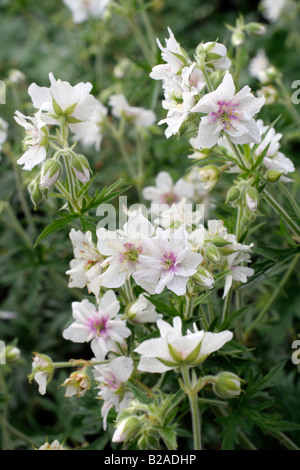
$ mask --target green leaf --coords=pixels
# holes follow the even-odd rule
[[[140,402],[147,405],[153,402],[152,401],[143,391],[142,391],[137,387],[130,382],[127,383],[127,384],[130,389],[139,402]]]
[[[77,214],[68,214],[66,215],[65,215],[59,219],[53,220],[42,232],[39,236],[35,243],[34,247],[37,247],[42,240],[46,238],[50,235],[62,229],[70,223],[79,217],[79,215]]]

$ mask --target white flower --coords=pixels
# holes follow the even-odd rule
[[[82,288],[87,286],[89,292],[92,292],[99,301],[100,283],[100,276],[102,271],[101,264],[104,258],[99,252],[92,240],[92,235],[89,231],[84,234],[79,230],[77,231],[72,228],[69,235],[72,243],[75,258],[70,263],[70,267],[71,269],[66,272],[70,277],[68,286],[71,288]]]
[[[125,408],[127,408],[130,402],[134,397],[131,392],[125,390],[126,384],[132,373],[134,368],[132,359],[128,357],[123,356],[112,360],[108,365],[100,365],[94,366],[93,370],[94,378],[100,384],[96,387],[99,389],[98,396],[104,400],[101,411],[101,413],[103,420],[103,429],[107,430],[107,418],[109,411],[113,406],[117,412],[118,412]]]
[[[263,49],[259,49],[255,57],[250,61],[249,66],[249,72],[251,76],[258,79],[261,83],[265,83],[269,81],[269,78],[267,72],[270,66],[270,63],[268,58],[266,55],[265,51]]]
[[[212,72],[211,71],[219,69],[224,70],[231,68],[231,60],[227,56],[227,50],[226,46],[220,43],[214,42],[208,42],[206,43],[201,43],[197,48],[197,55],[205,54],[205,65],[208,71]]]
[[[101,286],[111,288],[117,288],[123,285],[128,278],[132,275],[139,261],[139,257],[143,251],[142,241],[146,238],[151,237],[155,229],[148,220],[138,210],[129,216],[128,222],[124,225],[123,229],[116,232],[110,231],[102,227],[97,230],[97,235],[98,241],[97,246],[100,253],[107,257],[102,264],[102,268],[106,268],[100,276]]]
[[[282,153],[279,151],[280,147],[279,141],[281,140],[282,134],[276,132],[273,127],[265,126],[262,120],[258,120],[257,123],[259,127],[262,139],[261,142],[255,150],[255,155],[258,156],[262,154],[268,146],[266,154],[263,161],[264,164],[268,170],[273,170],[281,172],[285,174],[295,172],[295,167],[292,161]],[[289,181],[291,180],[281,175],[280,180],[283,181]]]
[[[74,136],[74,140],[81,142],[84,147],[90,147],[94,146],[97,151],[99,151],[101,146],[105,124],[106,117],[108,112],[107,108],[99,101],[97,100],[96,106],[88,121],[82,123],[78,123],[76,127],[76,132]]]
[[[171,75],[177,75],[182,69],[186,64],[190,62],[185,51],[184,51],[180,45],[176,40],[173,33],[168,26],[169,38],[165,39],[166,47],[163,47],[159,40],[157,39],[158,45],[162,52],[161,55],[166,64],[161,64],[154,66],[150,75],[151,78],[157,80],[162,80]]]
[[[113,347],[115,342],[120,343],[132,333],[126,326],[125,321],[121,320],[121,315],[118,315],[120,305],[113,291],[108,291],[103,295],[98,309],[86,299],[79,302],[72,302],[72,313],[75,321],[63,331],[63,337],[76,343],[91,342],[91,347],[94,354],[97,359],[102,360]]]
[[[59,443],[59,441],[58,440],[54,440],[51,444],[49,442],[45,442],[42,446],[40,446],[38,450],[56,450],[54,451],[60,450],[64,450],[63,445]]]
[[[162,171],[157,175],[155,180],[156,186],[150,186],[143,189],[143,195],[146,200],[150,200],[152,204],[158,204],[156,205],[166,204],[170,206],[174,203],[177,203],[184,199],[191,201],[193,194],[193,187],[182,178],[178,179],[174,185],[171,175],[167,171]]]
[[[18,124],[25,128],[25,132],[26,136],[24,140],[24,145],[26,150],[22,157],[17,160],[18,165],[24,165],[23,168],[25,170],[31,171],[34,167],[46,159],[47,150],[46,152],[47,136],[48,132],[45,123],[41,118],[41,112],[36,113],[33,118],[24,115],[17,110],[15,113],[15,119]]]
[[[98,18],[98,19],[103,17],[106,11],[107,7],[111,0],[63,0],[64,4],[70,9],[73,15],[73,19],[75,23],[82,23],[86,21],[90,17]]]
[[[228,267],[231,271],[231,273],[228,273],[225,278],[225,285],[224,289],[223,298],[224,299],[228,293],[232,285],[233,281],[239,281],[243,283],[247,283],[247,277],[253,276],[255,272],[254,269],[241,265],[241,264],[251,262],[250,258],[249,253],[244,253],[239,252],[231,254],[227,257],[227,261]]]
[[[157,230],[157,237],[142,241],[145,254],[140,255],[133,277],[137,284],[146,290],[149,294],[160,294],[166,287],[178,295],[184,295],[186,291],[186,285],[190,277],[196,273],[196,269],[202,260],[202,255],[189,250],[187,243],[187,234],[184,228],[182,227],[173,232],[169,238],[166,232],[159,228]]]
[[[39,387],[38,390],[41,395],[44,395],[46,392],[46,388],[49,381],[50,381],[53,374],[53,365],[51,359],[47,356],[39,353],[35,353],[34,358],[32,364],[32,372],[29,377],[31,382],[32,378],[36,381]]]
[[[253,117],[257,113],[259,112],[265,101],[264,97],[260,98],[256,98],[250,93],[250,89],[247,85],[235,95],[235,86],[231,75],[227,71],[224,79],[217,89],[201,98],[191,112],[200,112],[208,115],[201,118],[197,140],[197,146],[200,148],[204,147],[209,148],[213,147],[217,142],[220,136],[221,132],[227,133],[234,144],[241,144],[251,142],[260,143],[260,134],[259,129]]]
[[[158,320],[157,325],[160,331],[161,337],[147,340],[140,344],[134,351],[141,355],[138,370],[154,373],[162,373],[172,369],[177,368],[180,364],[197,365],[202,362],[210,354],[218,350],[227,342],[231,340],[233,336],[232,332],[227,330],[219,333],[205,332],[204,330],[198,331],[194,324],[194,332],[188,330],[186,335],[182,335],[182,322],[180,317],[173,318],[173,326],[163,320]]]
[[[262,10],[263,15],[267,20],[271,22],[275,22],[280,18],[281,14],[286,6],[287,2],[286,0],[261,0],[261,3],[260,3]]]
[[[109,100],[109,104],[112,108],[112,115],[118,118],[125,117],[135,125],[143,127],[148,127],[154,124],[156,117],[155,113],[151,110],[146,109],[141,107],[134,107],[130,106],[127,100],[124,95],[112,95]]]
[[[155,322],[163,316],[157,313],[155,307],[147,298],[147,294],[140,294],[137,300],[131,304],[126,312],[126,316],[134,323],[142,323]]]
[[[181,75],[171,76],[163,82],[164,94],[165,98],[162,103],[163,108],[168,110],[166,118],[158,122],[159,125],[166,123],[168,126],[165,132],[167,138],[178,133],[183,123],[187,120],[191,113],[191,109],[195,106],[195,97],[199,92],[197,88],[192,85],[190,79],[196,63],[194,63],[188,67],[184,67]]]
[[[62,115],[66,117],[70,129],[76,134],[79,123],[89,120],[93,113],[97,105],[97,101],[94,96],[90,94],[92,87],[92,83],[78,83],[73,87],[68,81],[56,80],[51,72],[49,78],[51,84],[49,88],[45,87],[41,87],[34,83],[30,85],[28,92],[33,102],[33,106],[43,112],[43,120],[49,124],[58,124]]]

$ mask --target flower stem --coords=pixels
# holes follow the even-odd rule
[[[192,318],[193,316],[194,300],[192,296],[190,295],[186,295],[186,305],[185,312],[184,316],[186,320],[188,320]]]
[[[187,366],[182,366],[181,371],[184,383],[186,387],[190,392],[188,394],[192,419],[193,432],[194,444],[194,450],[202,450],[201,427],[201,421],[200,412],[198,404],[198,394],[193,391],[192,388],[188,368]]]

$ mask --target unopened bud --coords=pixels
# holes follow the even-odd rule
[[[206,249],[205,252],[205,256],[211,261],[216,263],[220,262],[221,258],[221,255],[218,249],[213,245],[209,245]]]
[[[262,35],[266,33],[266,28],[263,24],[254,22],[252,22],[245,26],[245,30],[251,34],[256,35]]]
[[[241,391],[241,382],[239,377],[235,374],[231,372],[223,371],[225,372],[221,372],[215,376],[216,381],[212,385],[214,393],[219,397],[225,399],[229,399],[240,395]]]
[[[138,418],[134,416],[130,416],[123,419],[117,424],[116,430],[112,438],[112,442],[118,443],[130,440],[136,436],[140,429],[141,424]]]
[[[249,188],[246,193],[246,203],[249,209],[253,212],[254,212],[257,210],[259,198],[257,190],[254,188]]]
[[[239,29],[235,29],[235,30],[232,35],[231,41],[233,46],[236,47],[242,45],[245,39],[245,35],[243,31]]]
[[[35,180],[29,184],[28,188],[32,202],[34,205],[35,210],[37,207],[42,201],[44,197],[44,195],[40,188],[40,187],[39,183]]]
[[[76,177],[80,182],[84,184],[88,182],[90,179],[90,167],[88,161],[84,155],[76,155],[72,160],[72,168],[74,173]]]
[[[276,170],[268,170],[265,176],[268,182],[273,183],[277,182],[284,173],[285,172],[280,172]]]
[[[239,198],[241,194],[240,190],[236,186],[232,186],[227,193],[226,203],[231,202],[237,201]]]
[[[205,183],[204,188],[204,189],[209,190],[213,189],[213,188],[217,183],[219,179],[219,169],[214,165],[206,165],[206,166],[199,169],[198,174],[199,178]]]
[[[40,180],[40,184],[42,187],[47,189],[54,185],[56,181],[57,181],[61,173],[61,165],[59,161],[52,159],[47,159],[44,164],[43,167]]]
[[[15,362],[20,358],[20,349],[14,346],[7,346],[5,350],[5,354],[6,362],[7,364]]]
[[[214,283],[214,279],[211,273],[204,268],[200,266],[199,266],[195,275],[191,276],[193,281],[196,285],[208,288],[212,288]]]

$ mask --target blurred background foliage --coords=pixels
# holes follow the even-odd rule
[[[74,24],[70,11],[60,0],[0,0],[0,79],[8,83],[6,101],[0,108],[0,116],[9,123],[9,141],[2,154],[0,169],[1,226],[0,231],[0,302],[0,338],[19,347],[21,351],[21,360],[11,368],[0,366],[5,373],[7,389],[1,387],[0,406],[11,427],[9,432],[2,431],[2,446],[19,449],[37,447],[47,440],[60,439],[72,447],[100,449],[110,445],[111,432],[102,434],[99,403],[93,391],[80,399],[63,399],[64,389],[56,390],[66,377],[64,370],[54,376],[46,396],[39,396],[36,384],[29,384],[27,377],[31,370],[31,358],[34,351],[46,354],[56,361],[85,356],[84,347],[64,342],[61,333],[71,314],[71,302],[82,298],[85,293],[67,287],[66,271],[73,253],[67,230],[57,233],[34,249],[33,244],[39,234],[55,215],[58,207],[55,200],[47,200],[34,212],[26,187],[31,178],[15,164],[20,155],[23,132],[13,121],[15,109],[30,115],[32,111],[26,88],[33,82],[48,87],[48,73],[71,83],[91,81],[94,93],[105,105],[111,93],[123,93],[131,104],[154,109],[162,117],[160,84],[149,78],[150,67],[145,61],[125,19],[116,15],[108,23],[92,19],[82,24]],[[300,78],[299,60],[300,20],[295,17],[269,25],[259,11],[259,1],[188,0],[157,0],[149,11],[156,36],[163,42],[169,25],[177,39],[187,51],[193,51],[200,42],[218,40],[228,46],[229,55],[236,53],[230,43],[231,33],[225,24],[235,25],[237,15],[242,14],[246,22],[258,21],[268,25],[266,35],[249,37],[241,51],[241,70],[239,86],[248,84],[255,90],[259,83],[248,74],[247,63],[263,47],[272,63],[281,70],[286,87],[290,90],[292,81]],[[274,373],[271,395],[267,397],[284,420],[300,423],[299,388],[299,372],[291,360],[291,344],[300,332],[299,283],[296,268],[284,288],[278,291],[278,296],[258,329],[253,333],[245,347],[254,348],[251,353],[244,353],[243,362],[233,357],[237,372],[246,371],[250,362],[252,374],[267,374],[272,367],[282,364]],[[283,224],[266,208],[248,239],[255,242],[253,266],[256,272],[254,280],[241,289],[247,309],[241,322],[248,322],[267,303],[294,257],[295,244]],[[191,162],[186,158],[189,152],[188,137],[166,140],[162,128],[157,128],[153,136],[146,138],[146,184],[152,183],[158,171],[168,170],[176,181],[188,168]],[[101,189],[121,177],[130,183],[114,142],[105,137],[100,153],[90,149],[86,152],[93,170],[98,172],[95,186]],[[282,144],[285,153],[299,168],[299,150],[300,130],[296,129],[286,109],[277,104],[262,110],[262,116],[270,123],[280,114],[277,130],[284,133]],[[229,229],[234,226],[234,212],[223,204],[231,176],[226,175],[210,196],[220,205],[209,216],[223,218]],[[220,443],[221,424],[231,422],[219,416],[219,423],[205,419],[205,448],[217,449]],[[248,419],[248,426],[260,448],[280,448],[280,442],[262,431],[264,426]],[[8,82],[11,69],[19,69],[25,76],[25,80],[17,84]],[[126,58],[123,78],[115,76],[115,67]],[[136,203],[136,193],[133,187],[128,193],[129,202]],[[127,145],[134,158],[135,148],[129,134]],[[293,187],[296,196],[300,177],[296,175]],[[299,433],[291,432],[293,439],[300,445]],[[249,400],[259,404],[259,398],[254,394]],[[214,293],[210,301],[220,308]],[[283,194],[282,203],[293,211]],[[157,50],[157,64],[161,58]],[[207,411],[208,419],[213,411]],[[255,379],[249,376],[249,383]],[[87,347],[86,358],[90,355]]]

